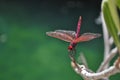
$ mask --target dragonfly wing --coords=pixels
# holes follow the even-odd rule
[[[85,33],[81,35],[81,36],[74,40],[75,43],[87,41],[97,38],[101,36],[101,34],[95,33]]]
[[[75,38],[76,32],[75,31],[65,30],[55,30],[55,32],[58,32],[66,34],[74,38]]]
[[[73,37],[72,37],[67,34],[60,32],[53,31],[55,32],[50,31],[52,32],[46,32],[47,35],[52,37],[60,39],[67,42],[72,42],[73,41]]]

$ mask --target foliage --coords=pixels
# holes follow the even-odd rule
[[[120,40],[118,34],[119,32],[120,34],[120,22],[117,10],[116,2],[114,2],[119,0],[103,0],[102,5],[102,10],[103,14],[107,27],[107,28],[109,32],[113,38],[115,43],[119,50],[120,52]],[[120,3],[117,3],[117,4],[119,8]]]

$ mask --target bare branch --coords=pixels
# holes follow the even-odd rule
[[[110,47],[114,42],[113,37],[110,37],[109,41]]]
[[[114,42],[112,37],[111,36],[109,40],[109,35],[107,30],[106,25],[104,21],[103,14],[101,14],[102,21],[103,27],[104,41],[104,50],[105,48],[104,53],[104,59],[102,63],[97,72],[101,71],[108,67],[109,63],[114,56],[115,56],[117,52],[117,48],[115,48],[110,51],[111,46]]]
[[[112,58],[116,55],[118,50],[117,47],[113,49],[112,49],[110,53],[107,57],[102,63],[97,72],[99,72],[103,70],[105,65],[109,62],[110,62]]]
[[[72,60],[71,64],[76,73],[77,73],[86,79],[91,80],[102,79],[108,77],[117,73],[120,73],[120,58],[118,58],[113,66],[110,67],[102,71],[97,73],[93,73],[89,72],[87,68],[83,65],[79,65],[78,63],[77,66],[75,66],[76,62],[75,64]],[[115,66],[118,65],[117,67]]]
[[[101,13],[102,26],[103,32],[104,45],[104,61],[106,59],[109,54],[110,48],[109,39],[109,35],[105,22],[103,15],[103,13]],[[109,67],[109,62],[107,63],[106,64],[103,68],[105,69]]]
[[[88,67],[87,61],[83,53],[80,53],[80,56],[78,58],[78,62],[79,60],[81,64],[82,63],[87,69]]]

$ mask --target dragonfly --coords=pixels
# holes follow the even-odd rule
[[[83,33],[81,36],[80,33],[79,35],[81,26],[82,18],[80,15],[78,22],[76,32],[75,31],[65,30],[58,30],[47,32],[46,33],[47,35],[52,37],[57,38],[64,41],[69,42],[70,42],[70,45],[68,47],[68,52],[76,53],[74,52],[76,52],[75,48],[78,43],[81,42],[89,41],[93,39],[97,38],[101,36],[101,34],[97,33]]]

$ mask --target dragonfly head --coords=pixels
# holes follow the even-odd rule
[[[68,51],[69,51],[73,50],[73,46],[71,45],[68,46]]]
[[[71,51],[75,48],[76,44],[77,43],[71,43],[68,47],[68,51]]]

